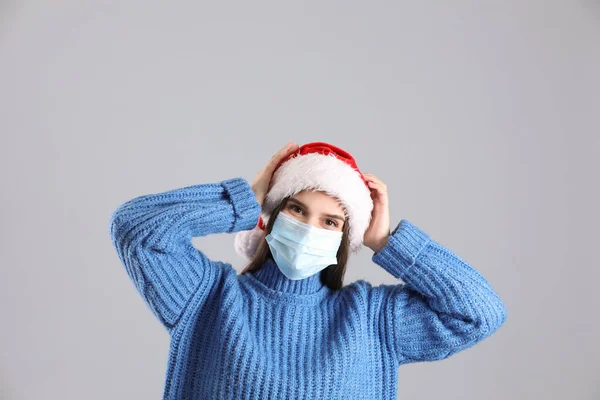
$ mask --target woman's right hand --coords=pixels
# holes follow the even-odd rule
[[[290,141],[289,143],[273,155],[265,167],[257,174],[252,183],[251,187],[255,194],[258,203],[262,206],[267,193],[270,187],[271,178],[274,172],[275,168],[278,164],[280,160],[286,157],[291,153],[297,150],[300,146]]]

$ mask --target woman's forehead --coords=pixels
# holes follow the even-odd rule
[[[343,211],[344,209],[343,205],[340,200],[336,197],[329,194],[324,191],[320,190],[306,189],[290,197],[290,200],[295,199],[300,202],[307,206],[313,207],[326,208],[330,209],[332,211]]]

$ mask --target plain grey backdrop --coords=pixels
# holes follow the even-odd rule
[[[2,252],[0,356],[0,399],[159,399],[163,392],[169,337],[135,290],[109,241],[109,216],[120,203],[140,195],[241,176],[251,181],[272,154],[287,142],[327,141],[353,153],[362,171],[373,173],[388,185],[392,227],[405,217],[468,261],[493,285],[508,307],[507,321],[496,333],[479,344],[442,361],[399,367],[399,399],[600,399],[599,245],[600,97],[600,3],[596,1],[497,1],[433,2],[218,2],[90,1],[4,1],[0,3],[0,92]],[[240,272],[245,263],[234,251],[232,234],[193,238],[194,245],[216,259],[228,261]],[[347,283],[364,278],[376,284],[394,282],[394,278],[371,261],[372,252],[366,248],[349,262]]]

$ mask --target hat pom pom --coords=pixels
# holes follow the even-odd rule
[[[257,225],[251,230],[240,231],[236,234],[234,244],[236,252],[241,256],[249,260],[253,257],[264,234],[264,231]]]

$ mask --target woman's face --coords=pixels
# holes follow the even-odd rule
[[[318,228],[331,230],[342,231],[344,223],[344,212],[343,208],[337,199],[321,191],[304,190],[290,198],[282,211],[281,211],[298,220]]]

